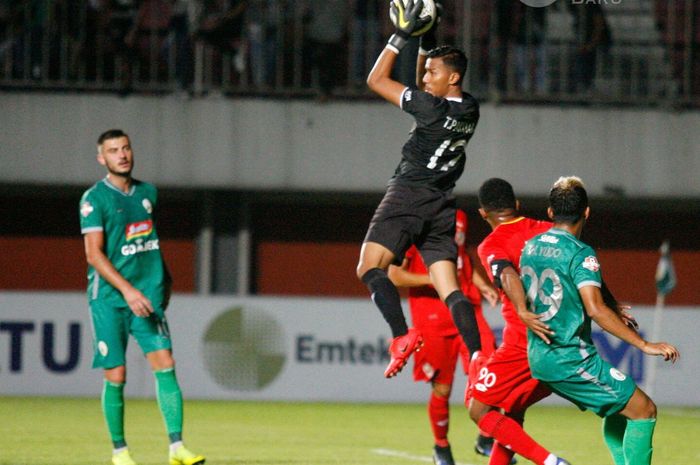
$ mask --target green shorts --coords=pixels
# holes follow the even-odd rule
[[[602,418],[619,412],[625,407],[634,392],[636,385],[631,378],[614,367],[599,356],[595,355],[586,360],[576,373],[563,380],[557,381],[546,381],[546,383],[554,392],[576,404],[582,410],[591,410]]]
[[[113,307],[94,300],[90,305],[93,333],[93,345],[94,351],[93,368],[100,368],[109,369],[127,364],[125,357],[129,335],[132,334],[141,348],[144,354],[172,347],[167,321],[163,309],[158,307],[148,318],[138,317],[127,307]]]

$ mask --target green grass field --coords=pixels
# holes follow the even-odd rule
[[[207,456],[209,465],[303,465],[339,464],[358,465],[404,465],[429,463],[432,443],[424,405],[346,404],[186,401],[185,440],[192,449]],[[35,398],[0,398],[0,465],[109,465],[110,447],[98,399]],[[567,458],[575,465],[611,465],[600,432],[600,419],[593,414],[566,407],[534,407],[529,414],[525,427],[547,447]],[[700,462],[700,409],[660,408],[658,425],[656,429],[654,465],[688,465]],[[126,434],[133,457],[141,465],[167,464],[167,440],[155,401],[127,399]],[[483,465],[488,462],[471,450],[477,429],[468,421],[465,410],[456,405],[452,409],[450,438],[456,460],[463,465]],[[520,464],[530,463],[521,458]]]

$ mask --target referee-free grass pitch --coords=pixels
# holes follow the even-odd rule
[[[431,463],[432,437],[427,420],[426,406],[421,404],[361,404],[197,401],[186,401],[184,438],[189,448],[206,456],[208,465],[310,465],[333,464],[364,465],[405,465]],[[109,465],[111,449],[98,399],[0,397],[0,465]],[[567,458],[574,465],[612,465],[602,439],[600,419],[589,412],[580,412],[572,407],[536,407],[527,414],[526,429],[545,446]],[[654,465],[689,465],[700,462],[700,408],[660,408],[654,443]],[[167,464],[167,442],[163,424],[155,400],[126,399],[126,435],[132,455],[139,465]],[[488,461],[472,452],[476,431],[460,402],[455,401],[451,411],[450,437],[455,458],[461,465],[484,465]],[[531,463],[519,457],[520,464]]]

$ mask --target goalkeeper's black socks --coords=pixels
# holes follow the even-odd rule
[[[386,271],[379,268],[372,268],[365,273],[361,278],[370,291],[371,297],[390,327],[394,338],[406,334],[408,329],[401,305],[400,296],[396,287],[388,277]]]
[[[456,290],[446,297],[445,303],[450,310],[454,323],[468,348],[470,353],[473,354],[477,351],[481,350],[481,341],[474,309],[473,305],[469,302],[461,291]]]

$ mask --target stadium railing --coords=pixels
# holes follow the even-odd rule
[[[0,5],[0,88],[138,93],[182,93],[194,98],[211,94],[287,97],[372,98],[363,81],[391,31],[384,0],[322,2],[326,8],[316,9],[319,3],[288,0],[250,0],[245,9],[215,9],[216,2],[151,0],[123,0],[103,3],[92,0],[28,0]],[[445,12],[439,31],[441,41],[465,48],[471,61],[466,87],[482,100],[496,102],[621,104],[700,107],[700,3],[687,0],[615,0],[594,11],[578,0],[560,0],[545,9],[526,8],[519,0],[444,0]],[[595,24],[596,11],[600,12],[612,39],[598,46],[582,60],[580,53],[590,35],[586,25]],[[408,85],[413,82],[416,41],[412,42],[397,64],[396,77]]]

